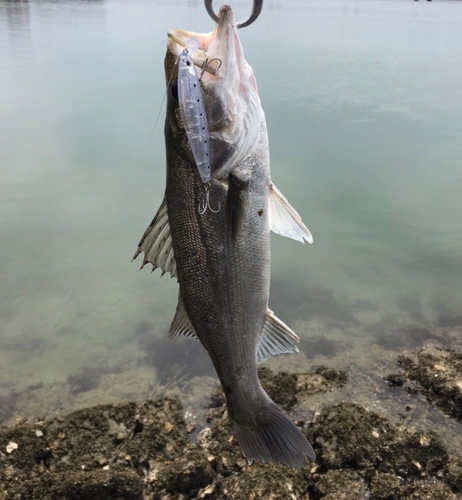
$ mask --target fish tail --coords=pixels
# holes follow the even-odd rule
[[[235,436],[247,460],[258,463],[267,462],[275,462],[296,467],[302,467],[306,462],[306,458],[315,460],[316,456],[312,446],[301,432],[274,402],[270,400],[258,414],[258,422],[252,425],[246,424],[239,424],[232,420]]]

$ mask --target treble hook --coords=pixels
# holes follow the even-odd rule
[[[249,18],[244,21],[236,23],[237,28],[243,28],[248,26],[252,24],[259,16],[262,10],[263,4],[263,0],[253,0],[253,5],[251,14]],[[219,18],[215,13],[213,9],[213,0],[204,0],[206,9],[208,13],[213,20],[218,23],[219,22]]]
[[[208,58],[205,51],[202,52],[204,52],[206,56],[203,64],[202,65],[201,72],[199,78],[200,82],[205,72],[209,66],[213,61],[217,61],[219,62],[219,66],[218,67],[215,71],[217,71],[221,68],[222,64],[223,63],[221,59],[217,58],[208,59]]]
[[[200,215],[203,215],[206,211],[208,209],[213,213],[217,213],[219,212],[221,208],[221,204],[219,202],[218,206],[218,209],[215,210],[211,207],[210,202],[210,183],[209,183],[204,186],[205,190],[205,199],[203,198],[199,202],[198,210]]]

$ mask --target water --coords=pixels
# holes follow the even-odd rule
[[[198,343],[188,340],[169,343],[164,339],[176,305],[178,285],[167,277],[137,271],[141,262],[129,263],[138,242],[161,202],[166,178],[162,116],[150,140],[164,92],[163,59],[168,28],[177,27],[209,32],[213,27],[200,1],[0,1],[0,298],[0,400],[6,405],[26,388],[57,387],[69,381],[77,394],[105,380],[107,390],[100,398],[139,397],[195,375],[212,375],[211,367]],[[462,79],[462,12],[457,2],[365,1],[266,1],[263,14],[256,24],[240,33],[247,56],[255,71],[269,127],[273,180],[300,213],[315,237],[315,245],[308,246],[273,236],[271,307],[303,338],[302,347],[307,358],[378,344],[386,349],[405,347],[430,336],[435,325],[461,325],[462,216],[462,102],[460,86]],[[247,17],[250,1],[233,2],[237,18]],[[58,396],[47,408],[67,407]]]

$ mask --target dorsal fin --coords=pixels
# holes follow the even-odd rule
[[[179,295],[177,307],[175,315],[170,327],[169,334],[170,339],[174,338],[180,335],[188,336],[197,338],[197,335],[192,324],[191,323],[183,302],[180,291]]]
[[[262,331],[260,339],[256,352],[256,359],[258,364],[272,357],[281,354],[286,354],[300,352],[296,344],[301,340],[287,325],[274,315],[273,311],[268,310],[267,316]]]
[[[149,262],[153,267],[152,271],[159,267],[162,271],[162,275],[169,271],[172,277],[176,277],[176,262],[174,256],[174,252],[168,217],[167,204],[165,197],[156,215],[142,237],[132,261],[136,259],[141,252],[144,252],[144,258],[141,269]]]
[[[269,207],[269,213],[270,229],[276,233],[296,240],[304,243],[305,239],[309,243],[313,243],[313,239],[311,234],[307,227],[304,224],[300,216],[284,196],[273,183],[270,184]]]

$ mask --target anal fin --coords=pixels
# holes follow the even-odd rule
[[[153,271],[157,268],[161,268],[162,274],[169,272],[173,278],[177,276],[176,260],[174,256],[173,245],[168,217],[167,204],[165,197],[156,215],[141,239],[136,252],[132,260],[135,260],[141,252],[144,252],[144,259],[141,268],[143,268],[147,263],[151,263],[153,267]]]
[[[270,186],[269,205],[269,213],[270,229],[276,233],[296,240],[302,242],[306,241],[313,244],[313,238],[310,232],[303,222],[300,216],[294,208],[290,204],[283,194],[282,194],[272,182]]]
[[[169,334],[169,338],[171,339],[181,335],[197,338],[197,335],[186,310],[180,292],[179,294],[177,307],[175,315],[170,327]]]
[[[300,339],[287,325],[274,315],[273,311],[268,310],[267,316],[262,331],[260,339],[256,352],[256,359],[257,363],[261,363],[273,356],[281,354],[286,354],[300,352],[296,344],[299,343]]]

